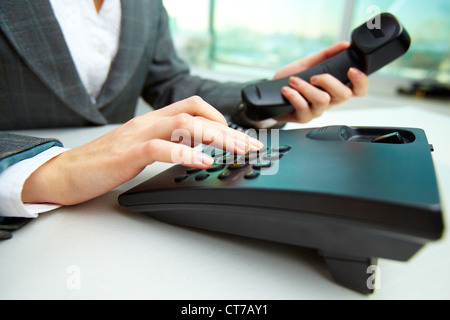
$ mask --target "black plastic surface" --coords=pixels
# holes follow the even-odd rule
[[[8,240],[12,238],[13,236],[13,232],[21,228],[33,219],[23,218],[18,218],[0,217],[0,240]]]
[[[267,151],[260,155],[261,161],[249,163],[241,169],[229,170],[232,164],[228,164],[221,170],[207,172],[209,176],[200,182],[195,179],[206,172],[188,173],[183,166],[176,166],[120,196],[119,201],[121,205],[134,211],[147,213],[160,220],[179,225],[250,237],[316,249],[326,253],[325,258],[333,254],[332,273],[337,282],[360,292],[369,293],[360,282],[366,274],[354,275],[356,279],[347,273],[340,272],[336,259],[348,261],[343,265],[352,264],[359,271],[362,267],[358,261],[370,261],[379,258],[407,261],[428,242],[441,239],[444,227],[433,162],[425,133],[419,129],[395,128],[371,128],[336,126],[332,127],[277,132],[267,134]],[[404,138],[404,144],[373,143],[374,138],[386,135],[390,132],[399,132]],[[271,156],[276,156],[277,152],[271,149],[279,145],[280,160],[273,160],[270,168],[255,170],[254,166]],[[245,177],[253,170],[260,174],[251,180]],[[218,179],[225,172],[230,172],[231,177]],[[173,182],[179,176],[187,176],[180,182]],[[245,163],[245,159],[238,158],[234,162]]]
[[[295,75],[309,82],[312,76],[320,74],[331,74],[346,85],[350,84],[347,74],[350,68],[357,68],[368,75],[373,73],[400,57],[407,52],[411,43],[411,39],[407,31],[393,15],[388,13],[384,13],[380,15],[380,29],[373,28],[369,28],[372,24],[365,23],[353,31],[352,36],[352,43],[350,48],[342,52],[318,65],[311,68],[297,75]],[[256,120],[262,120],[274,117],[291,112],[294,110],[288,101],[282,96],[281,91],[282,87],[289,86],[289,78],[261,82],[249,85],[242,90],[242,100],[246,110],[246,114],[249,119]]]

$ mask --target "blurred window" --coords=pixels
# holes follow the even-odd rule
[[[349,40],[351,31],[378,12],[391,12],[399,18],[411,35],[413,43],[408,53],[403,57],[379,72],[384,75],[412,79],[433,79],[450,84],[450,0],[314,0],[189,0],[163,0],[170,16],[171,29],[180,55],[194,66],[218,69],[238,70],[244,68],[247,73],[251,70],[263,69],[270,73],[287,64],[300,58],[317,52],[339,41]]]

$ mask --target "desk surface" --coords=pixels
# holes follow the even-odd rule
[[[450,299],[450,240],[446,234],[442,240],[427,246],[407,263],[379,259],[381,286],[374,294],[367,297],[337,285],[332,280],[323,260],[314,251],[268,242],[172,226],[155,220],[147,216],[126,211],[117,204],[119,194],[148,179],[170,165],[158,163],[150,166],[135,179],[101,197],[80,205],[62,208],[42,215],[17,232],[12,240],[0,242],[0,299],[274,299],[278,300],[303,299]],[[435,148],[433,155],[440,186],[442,202],[447,222],[450,212],[450,154],[447,129],[450,122],[450,108],[431,103],[377,99],[366,97],[336,108],[306,126],[289,125],[289,128],[334,125],[415,127],[424,129]],[[109,126],[97,128],[51,130],[24,132],[34,135],[60,138],[67,147],[74,147],[95,138],[114,127]]]

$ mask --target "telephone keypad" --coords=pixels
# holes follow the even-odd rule
[[[242,176],[243,179],[249,180],[258,179],[261,175],[261,170],[271,168],[274,161],[278,161],[292,149],[290,146],[285,145],[282,145],[270,148],[264,148],[261,150],[253,152],[249,152],[244,156],[233,155],[225,151],[215,150],[210,154],[215,160],[215,162],[209,169],[205,170],[190,168],[182,175],[175,178],[173,182],[182,183],[188,180],[194,180],[198,182],[204,181],[210,179],[212,174],[217,174],[216,178],[221,181],[227,181],[237,174],[237,172],[246,171]]]
[[[236,162],[228,166],[228,169],[231,170],[240,170],[245,168],[248,167],[249,164],[245,162]]]
[[[211,173],[221,171],[226,168],[226,164],[214,163],[216,164],[214,164],[208,169],[206,171]]]

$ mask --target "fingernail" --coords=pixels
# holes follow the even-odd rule
[[[211,166],[214,162],[214,159],[211,157],[203,153],[200,153],[196,155],[196,164],[202,164],[207,166]]]
[[[286,86],[284,87],[282,87],[282,92],[283,94],[287,94],[289,92],[290,88]]]
[[[290,83],[291,83],[295,85],[296,85],[300,84],[302,80],[298,77],[293,76],[291,77],[290,78]]]
[[[359,78],[361,76],[361,72],[358,69],[354,68],[350,68],[349,71],[349,75],[354,78]]]

